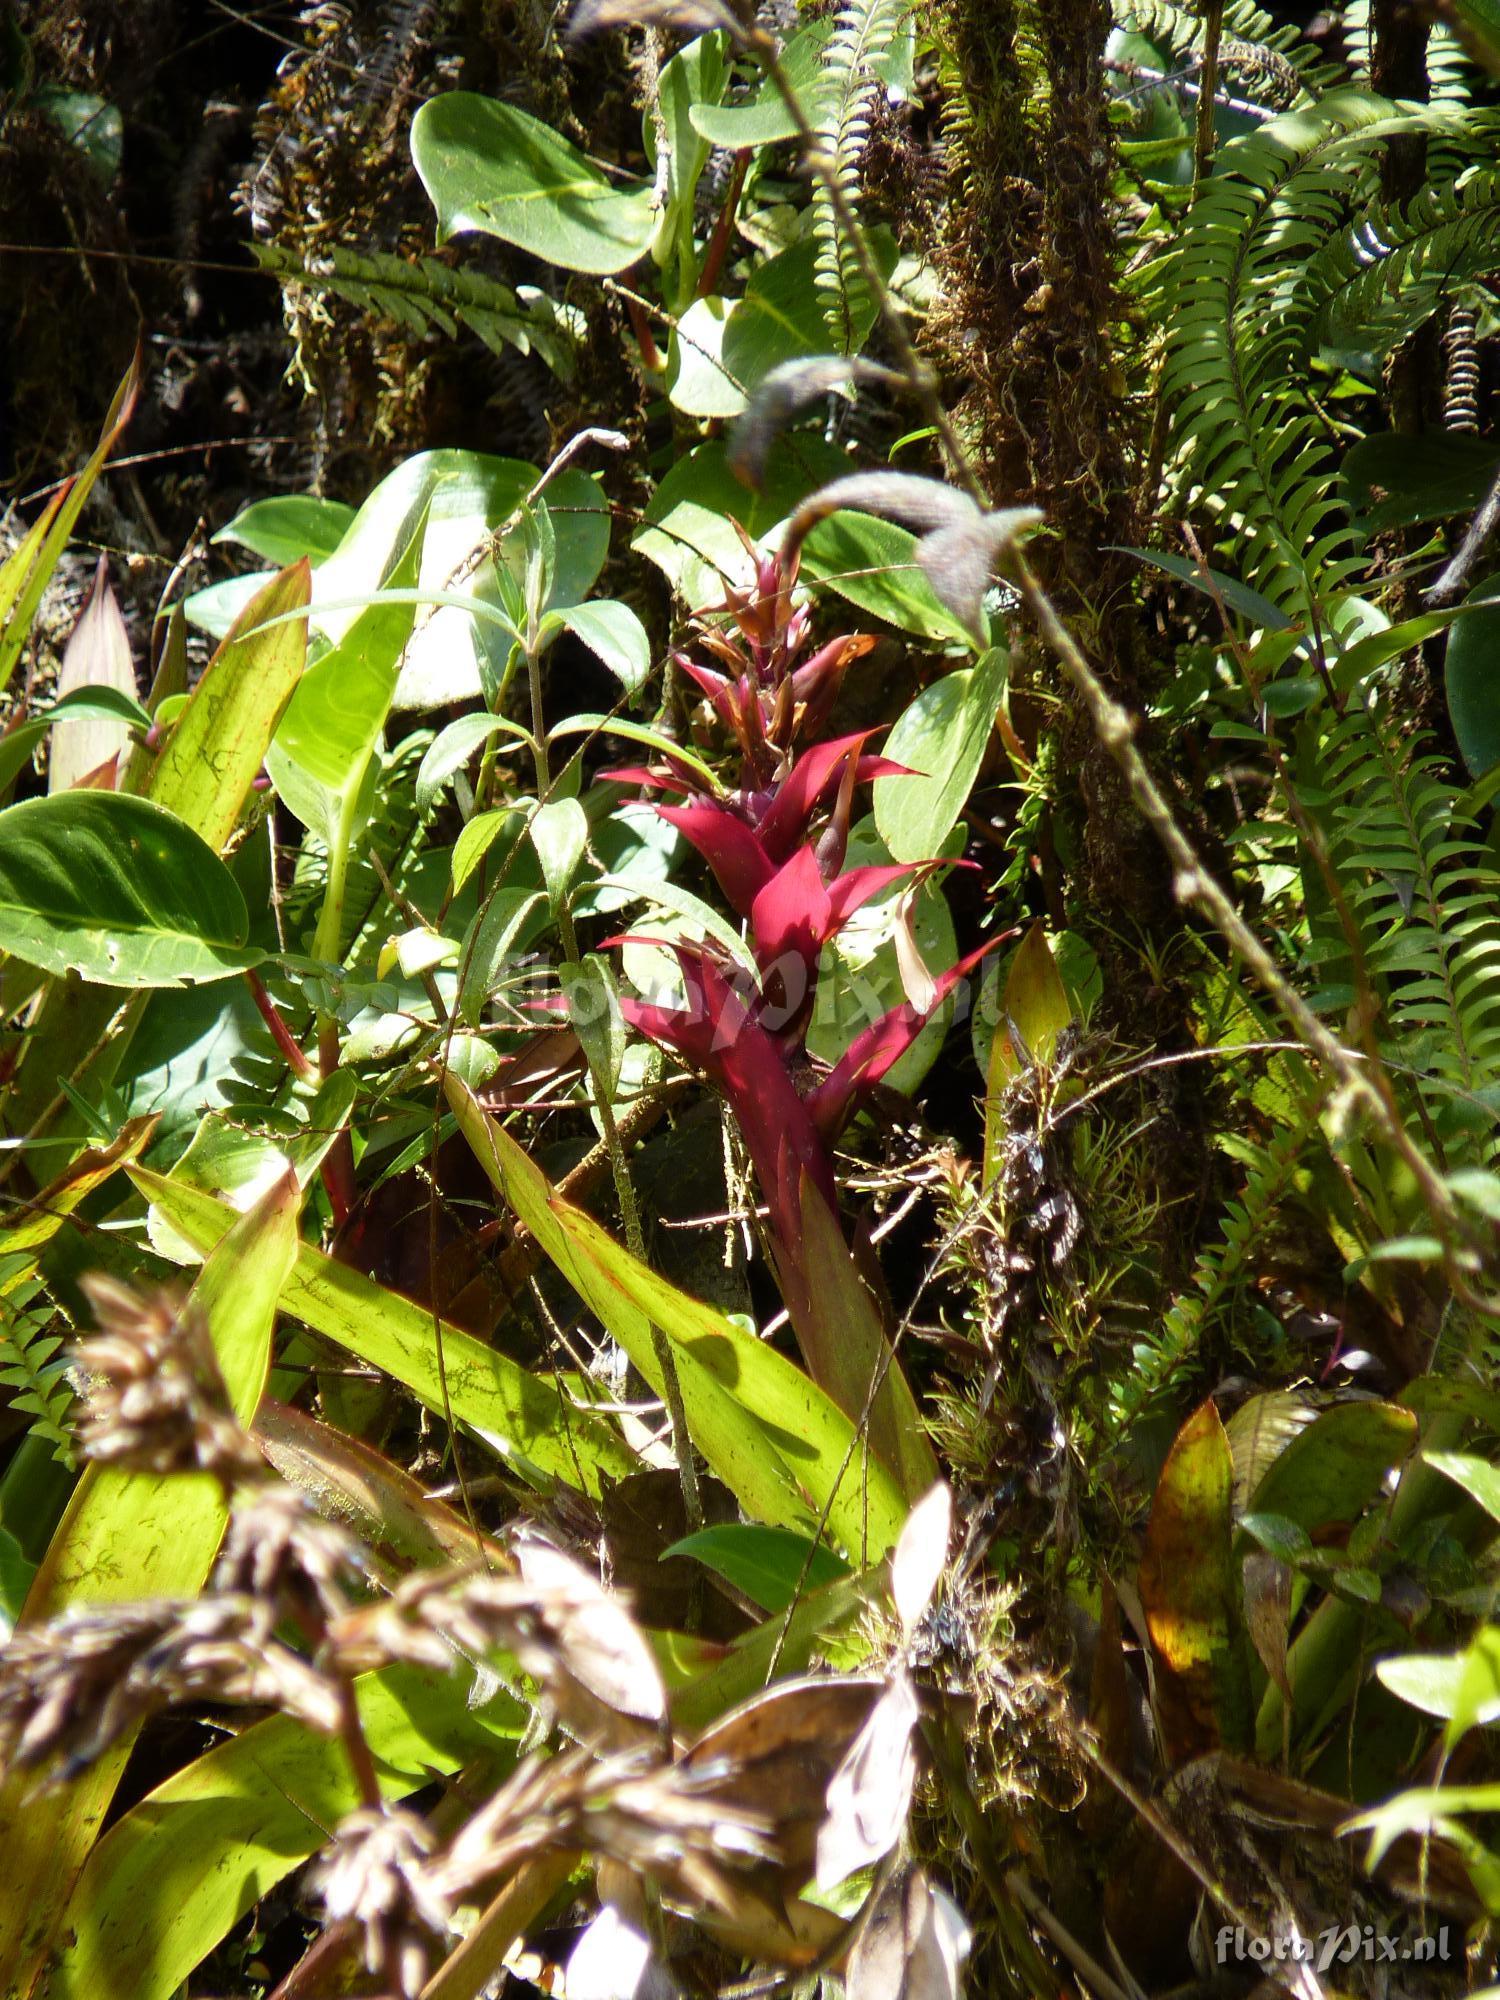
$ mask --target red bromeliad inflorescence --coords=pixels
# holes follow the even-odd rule
[[[844,868],[855,788],[878,777],[915,775],[866,749],[872,730],[795,749],[827,719],[845,669],[876,643],[866,635],[839,636],[798,666],[809,635],[810,608],[792,603],[796,573],[751,548],[757,570],[754,592],[728,591],[725,604],[739,637],[714,624],[702,626],[701,643],[730,673],[719,673],[677,653],[676,662],[704,694],[740,747],[740,788],[716,793],[684,760],[613,772],[612,778],[677,795],[681,803],[652,804],[704,856],[731,908],[746,922],[757,978],[711,943],[670,943],[681,971],[687,1004],[672,1008],[626,997],[621,1006],[633,1027],[705,1073],[727,1098],[745,1139],[765,1198],[779,1262],[800,1266],[804,1176],[837,1213],[831,1147],[863,1095],[876,1086],[991,943],[939,976],[925,1005],[900,1004],[862,1030],[832,1069],[817,1075],[805,1047],[822,951],[861,906],[893,884],[949,864],[939,861]]]

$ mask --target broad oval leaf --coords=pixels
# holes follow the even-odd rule
[[[355,517],[355,509],[347,504],[311,494],[289,494],[253,501],[212,537],[212,543],[240,545],[267,562],[279,566],[290,565],[305,556],[313,566],[336,551]]]
[[[475,231],[495,236],[562,268],[600,275],[621,271],[645,254],[655,227],[651,187],[642,181],[616,184],[554,130],[513,106],[469,92],[450,92],[427,102],[414,119],[411,141],[413,163],[437,212],[440,238]]]
[[[669,395],[675,406],[695,416],[738,416],[759,384],[777,368],[800,357],[832,353],[833,342],[819,300],[816,283],[817,244],[810,239],[794,245],[755,269],[741,299],[706,298],[695,301],[680,319],[672,337],[668,367]],[[870,248],[883,278],[888,278],[896,263],[896,243],[888,231],[872,232]],[[876,311],[873,295],[864,297],[849,332],[856,347],[868,336]]]
[[[633,694],[643,686],[651,671],[651,643],[637,615],[626,604],[613,600],[599,600],[565,609],[560,615],[565,626],[619,679],[627,691]]]
[[[694,129],[716,146],[736,150],[773,145],[797,136],[797,121],[776,83],[764,78],[747,100],[729,105],[693,105],[688,114]],[[823,76],[823,56],[835,24],[832,15],[810,23],[787,41],[780,55],[781,78],[801,103],[810,123],[817,124],[817,91]]]
[[[1471,776],[1480,777],[1500,762],[1500,700],[1494,674],[1494,658],[1500,642],[1500,604],[1492,608],[1466,610],[1454,623],[1446,646],[1445,681],[1450,717],[1461,754]],[[1473,587],[1466,602],[1500,598],[1500,575],[1491,575]]]
[[[127,794],[81,791],[16,804],[0,814],[0,948],[57,976],[75,970],[88,982],[127,989],[226,979],[263,960],[264,952],[245,946],[249,922],[243,897],[227,867],[199,836],[167,810]]]
[[[951,671],[922,692],[895,723],[884,753],[916,775],[880,778],[875,782],[873,804],[877,826],[895,861],[914,862],[933,857],[959,818],[976,778],[994,725],[1009,668],[1008,654],[992,648],[974,668]]]

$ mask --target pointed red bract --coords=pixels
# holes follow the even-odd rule
[[[719,804],[704,802],[681,806],[656,808],[660,817],[680,831],[708,862],[727,900],[739,915],[748,916],[757,896],[774,876],[774,867],[757,835],[733,812]]]
[[[956,985],[1005,937],[997,937],[964,958],[937,978],[931,1006],[921,1010],[904,1001],[857,1035],[825,1079],[807,1096],[806,1105],[823,1143],[831,1144],[849,1118],[859,1093],[873,1089],[908,1049]]]

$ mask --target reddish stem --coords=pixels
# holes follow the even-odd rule
[[[625,303],[631,326],[639,347],[643,364],[650,373],[661,372],[663,361],[643,309],[634,299],[626,297]]]
[[[325,1078],[338,1065],[337,1027],[331,1029],[331,1061],[327,1035],[320,1035],[320,1066],[315,1066],[298,1044],[258,975],[248,969],[243,976],[277,1047],[296,1076],[306,1082],[317,1082],[320,1072]],[[319,1171],[328,1198],[336,1227],[342,1227],[352,1211],[355,1199],[355,1181],[352,1142],[346,1130],[333,1141]]]
[[[270,1032],[273,1040],[294,1073],[304,1080],[313,1080],[316,1075],[313,1064],[295,1040],[259,976],[253,971],[246,971],[244,976],[256,1005]]]
[[[736,154],[724,199],[705,253],[704,261],[696,289],[696,297],[705,297],[716,289],[726,261],[729,244],[735,227],[738,207],[751,157],[751,149],[742,149]]]

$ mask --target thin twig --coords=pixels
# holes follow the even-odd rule
[[[1497,470],[1489,490],[1474,516],[1458,550],[1425,595],[1422,602],[1431,609],[1443,608],[1457,601],[1464,592],[1473,571],[1500,522],[1500,470]]]

